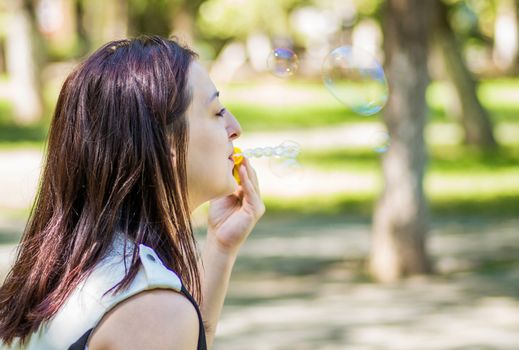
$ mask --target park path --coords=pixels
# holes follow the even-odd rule
[[[519,349],[519,226],[519,220],[495,221],[476,220],[462,223],[454,220],[434,224],[430,234],[430,251],[439,275],[434,277],[418,277],[393,285],[380,285],[371,283],[357,273],[369,250],[369,223],[353,222],[346,219],[327,222],[268,222],[260,225],[246,244],[236,265],[227,300],[218,329],[215,349],[290,350],[322,349],[331,350],[515,350]],[[507,268],[492,270],[493,263]]]

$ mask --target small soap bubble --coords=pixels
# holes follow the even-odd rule
[[[272,147],[265,147],[263,150],[264,155],[267,157],[273,156],[272,155],[274,151]]]
[[[385,153],[389,149],[391,140],[389,134],[383,131],[379,131],[372,134],[370,143],[374,152],[378,153]]]
[[[283,155],[284,151],[284,150],[283,146],[279,145],[274,148],[273,154],[277,157],[281,157]]]
[[[302,179],[304,173],[302,165],[296,160],[301,151],[301,146],[296,142],[287,140],[274,148],[274,157],[269,158],[270,167],[273,173],[277,176],[284,179],[285,182],[289,184]]]
[[[323,77],[323,81],[326,87],[334,97],[348,108],[356,113],[366,116],[372,115],[379,112],[387,102],[388,94],[388,85],[384,71],[382,67],[375,58],[365,51],[356,47],[346,46],[341,46],[331,51],[325,58],[322,69]]]
[[[263,149],[261,148],[255,148],[253,151],[253,155],[254,157],[258,157],[258,158],[263,156]]]
[[[271,171],[278,177],[283,178],[284,182],[290,183],[301,180],[303,176],[303,169],[300,163],[296,159],[290,158],[276,158],[274,157],[269,160]]]
[[[272,51],[268,57],[267,62],[267,66],[270,71],[275,75],[282,78],[286,78],[294,75],[297,70],[299,65],[299,61],[297,55],[291,50],[287,48],[277,48]]]
[[[284,146],[284,152],[283,156],[289,158],[296,158],[299,154],[301,149],[299,145],[297,143],[290,141],[285,141],[282,145],[283,148]]]

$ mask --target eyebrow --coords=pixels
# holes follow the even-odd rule
[[[216,98],[220,96],[220,92],[218,91],[217,91],[213,93],[209,99],[208,98],[207,104],[209,104]]]

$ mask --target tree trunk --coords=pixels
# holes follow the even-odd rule
[[[128,9],[131,26],[129,30],[131,36],[134,36],[142,34],[153,34],[168,37],[172,31],[171,25],[173,12],[175,10],[176,2],[160,0],[134,1],[130,1],[130,5]]]
[[[384,42],[386,70],[389,83],[390,96],[383,117],[391,138],[391,144],[382,161],[385,187],[376,207],[374,215],[373,240],[370,262],[371,273],[378,281],[391,282],[408,275],[429,273],[431,269],[426,253],[427,210],[423,188],[424,169],[426,161],[426,151],[423,136],[427,110],[425,96],[426,90],[429,80],[427,72],[427,52],[428,34],[427,17],[429,13],[427,7],[428,1],[418,0],[388,0],[385,5],[383,17]]]
[[[122,39],[127,37],[128,31],[128,5],[126,0],[114,0],[110,1],[98,0],[89,0],[83,9],[84,13],[84,27],[88,29],[88,37],[93,49],[97,49],[109,41]]]
[[[448,76],[455,88],[456,93],[461,109],[461,113],[458,117],[464,130],[464,141],[466,144],[473,145],[486,149],[494,149],[497,145],[493,133],[493,126],[489,115],[480,102],[477,95],[477,83],[468,69],[466,65],[454,33],[448,20],[447,11],[447,7],[441,0],[433,1],[434,21],[433,20],[434,31],[434,39],[442,54],[445,67]]]
[[[42,104],[42,99],[40,94],[39,67],[35,45],[35,33],[36,31],[34,18],[31,14],[28,7],[22,0],[11,0],[9,3],[10,16],[9,17],[10,22],[7,27],[6,40],[6,63],[10,83],[10,96],[13,104],[14,120],[20,124],[29,124],[38,121],[42,116],[43,109]]]
[[[177,4],[172,17],[172,22],[171,26],[173,35],[178,37],[185,43],[192,47],[195,43],[195,39],[197,35],[195,21],[200,7],[205,0],[183,0]]]
[[[85,17],[87,12],[85,6],[84,2],[80,0],[76,0],[74,4],[74,8],[76,20],[76,28],[75,28],[78,38],[79,44],[81,48],[81,55],[84,56],[93,49],[91,39],[88,31],[85,26]]]

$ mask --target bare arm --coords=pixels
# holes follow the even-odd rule
[[[200,308],[203,318],[209,329],[206,334],[208,349],[212,348],[217,325],[227,291],[231,273],[240,248],[254,227],[265,211],[265,207],[260,197],[258,182],[254,169],[250,166],[249,161],[245,159],[239,171],[242,185],[233,195],[213,201],[209,209],[208,230],[207,238],[202,255],[203,263],[202,288],[203,300]]]
[[[200,308],[204,321],[208,327],[206,331],[206,337],[208,349],[212,349],[217,323],[219,319],[227,291],[232,270],[236,257],[235,255],[227,253],[221,250],[212,243],[207,241],[203,253],[203,259],[205,267],[202,278],[202,285],[203,301]]]

